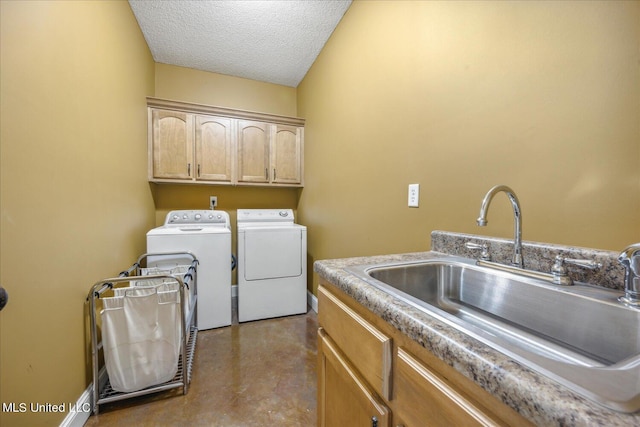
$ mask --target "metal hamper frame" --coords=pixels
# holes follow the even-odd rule
[[[91,289],[87,298],[90,304],[92,369],[93,377],[93,388],[92,411],[96,416],[99,412],[99,405],[182,387],[183,394],[187,394],[189,384],[191,380],[191,373],[197,335],[197,328],[195,324],[197,303],[197,258],[191,252],[167,252],[165,253],[147,253],[140,256],[135,263],[116,278],[109,278],[96,282]],[[183,336],[177,372],[173,379],[167,382],[151,386],[141,390],[130,392],[119,392],[112,389],[105,368],[99,369],[99,352],[103,346],[102,341],[98,339],[97,308],[96,302],[103,293],[119,285],[133,281],[150,281],[155,279],[173,279],[179,283],[180,291],[180,307]],[[166,256],[169,255],[185,255],[193,260],[183,278],[178,275],[166,274],[140,275],[140,264],[146,258],[154,256]],[[190,286],[193,286],[193,302],[188,319],[185,319],[185,289],[190,290]],[[101,381],[101,372],[107,377],[106,381]]]

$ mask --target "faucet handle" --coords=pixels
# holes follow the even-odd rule
[[[552,268],[553,273],[562,273],[566,274],[567,270],[565,264],[570,264],[578,266],[584,268],[592,270],[596,270],[602,267],[602,264],[592,260],[580,259],[566,258],[560,255],[556,255],[555,262]]]
[[[620,297],[619,300],[626,305],[640,309],[640,243],[636,243],[628,247],[619,255],[618,260],[625,268],[625,295]]]
[[[486,242],[481,244],[470,242],[466,242],[465,245],[466,248],[474,250],[482,250],[480,258],[481,259],[485,261],[491,261],[491,256],[489,252],[489,246]]]
[[[631,245],[621,252],[618,258],[618,261],[631,270],[637,275],[640,275],[640,242],[635,244]]]
[[[602,264],[592,260],[566,258],[565,258],[564,257],[564,262],[567,263],[571,264],[584,268],[592,270],[596,270],[602,267]]]
[[[569,278],[566,264],[570,264],[591,270],[595,270],[601,268],[602,264],[592,260],[566,258],[557,254],[554,264],[550,270],[554,277],[554,283],[565,285],[573,285],[572,280]]]

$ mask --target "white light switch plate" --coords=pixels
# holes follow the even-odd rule
[[[419,184],[409,184],[408,189],[408,206],[411,207],[419,207]]]

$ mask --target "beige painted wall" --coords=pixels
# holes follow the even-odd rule
[[[0,400],[4,403],[37,403],[64,404],[75,403],[91,380],[87,355],[85,297],[96,280],[115,275],[132,263],[145,248],[145,232],[154,225],[154,205],[146,175],[146,96],[154,94],[154,63],[128,2],[58,1],[1,1],[0,5],[1,177],[0,187],[1,235],[0,282],[9,292],[9,303],[0,314]],[[26,413],[0,412],[0,426],[58,425],[66,414],[50,412],[32,413],[28,408]]]
[[[494,184],[507,184],[516,191],[523,209],[523,239],[616,250],[640,239],[640,2],[479,2],[355,1],[298,89],[298,114],[306,119],[305,187],[299,201],[299,219],[309,227],[309,256],[311,260],[387,253],[429,250],[429,234],[433,229],[513,237],[513,220],[506,196],[498,194],[489,211],[489,226],[481,229],[474,224],[483,196]],[[420,208],[407,208],[407,184],[421,183]]]
[[[296,116],[296,100],[297,94],[295,88],[236,77],[165,64],[156,63],[155,96],[159,98],[189,102],[289,116]]]

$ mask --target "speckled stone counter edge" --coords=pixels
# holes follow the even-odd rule
[[[317,274],[335,285],[360,303],[497,398],[537,425],[544,426],[589,426],[596,425],[619,426],[640,425],[640,413],[625,414],[610,410],[575,393],[551,379],[532,370],[503,354],[392,296],[364,282],[343,269],[349,266],[408,261],[432,258],[448,254],[475,258],[477,254],[469,254],[464,246],[465,239],[486,239],[496,249],[504,244],[508,249],[495,251],[494,260],[501,261],[499,253],[506,251],[506,260],[510,258],[509,240],[437,231],[432,234],[432,252],[427,252],[316,261],[313,266]],[[587,255],[594,253],[608,262],[615,271],[617,253],[526,242],[529,265],[535,261],[544,264],[545,260],[552,260],[558,250],[566,256],[579,258],[576,253],[584,255],[580,258],[589,259]],[[616,278],[607,287],[616,288]],[[594,279],[602,286],[601,279]]]

